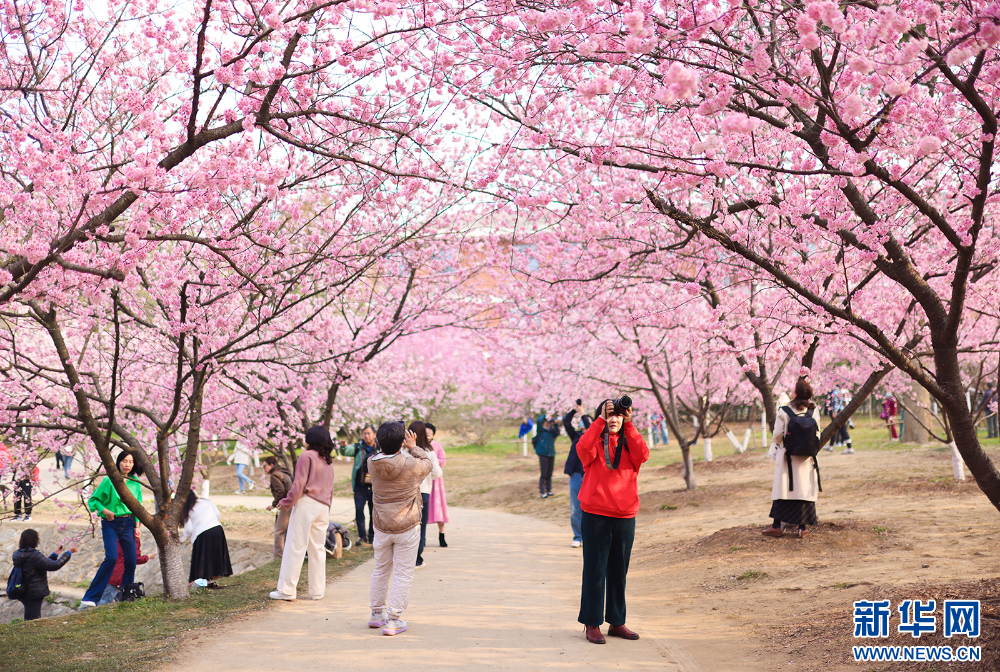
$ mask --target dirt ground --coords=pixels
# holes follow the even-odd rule
[[[953,481],[950,454],[941,445],[902,445],[871,435],[851,456],[823,451],[820,458],[823,489],[817,507],[821,523],[804,540],[790,534],[777,539],[760,536],[767,523],[774,464],[759,447],[737,456],[728,445],[711,463],[695,462],[698,489],[686,490],[680,475],[679,454],[676,444],[656,450],[640,475],[641,505],[629,578],[629,600],[647,613],[654,604],[674,625],[676,637],[704,670],[717,669],[696,644],[700,634],[717,643],[720,635],[753,658],[749,669],[818,670],[888,670],[888,663],[854,663],[850,648],[856,644],[981,644],[983,663],[954,663],[964,670],[998,670],[992,638],[998,605],[1000,517],[971,479],[964,482]],[[568,478],[560,473],[554,478],[554,498],[537,497],[537,458],[505,455],[449,455],[446,479],[449,501],[459,506],[500,510],[568,524]],[[907,633],[887,640],[854,640],[852,601],[892,598],[892,631],[900,620],[895,606],[902,600],[951,597],[983,600],[983,634],[978,641],[943,640],[939,601],[937,633],[915,640]],[[892,663],[892,670],[936,670],[930,663]],[[560,467],[568,445],[561,445],[557,463]],[[1000,451],[993,445],[987,450],[996,462]]]
[[[774,464],[759,447],[741,455],[717,441],[714,462],[696,461],[697,490],[684,489],[676,443],[654,449],[639,477],[641,504],[629,578],[630,627],[650,634],[661,657],[674,661],[677,670],[706,672],[738,670],[937,671],[947,668],[971,672],[999,669],[996,643],[1000,621],[1000,518],[971,478],[964,482],[953,481],[949,450],[939,445],[916,446],[891,442],[876,431],[858,431],[853,455],[823,452],[820,457],[823,488],[817,506],[820,522],[804,540],[790,534],[776,540],[759,534],[767,524]],[[450,450],[444,475],[450,505],[520,515],[508,520],[498,547],[510,562],[528,562],[539,553],[578,553],[570,547],[568,478],[560,472],[569,442],[559,439],[553,498],[537,497],[537,457],[521,457],[519,443]],[[914,640],[907,634],[860,642],[853,638],[853,601],[891,599],[891,630],[900,622],[895,607],[904,599],[939,599],[937,633]],[[850,648],[858,644],[982,645],[983,661],[979,663],[855,663]],[[984,634],[977,640],[942,638],[940,601],[946,598],[982,600]],[[270,523],[259,513],[237,505],[225,512],[236,536],[269,537]],[[350,461],[337,462],[337,495],[349,497]],[[532,518],[554,526],[543,548],[534,548]],[[213,488],[231,495],[236,478],[223,467],[213,477]],[[558,623],[571,629],[576,616],[568,606]],[[1000,461],[1000,445],[993,439],[986,448],[994,462]],[[460,525],[451,528],[462,550]],[[442,435],[446,450],[458,441]]]

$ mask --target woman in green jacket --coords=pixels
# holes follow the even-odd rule
[[[119,543],[124,554],[124,572],[122,580],[123,586],[133,583],[136,561],[135,529],[139,525],[133,514],[122,501],[112,485],[110,478],[106,476],[88,500],[88,509],[102,516],[101,529],[105,553],[105,558],[81,602],[81,607],[93,607],[101,597],[117,563]],[[142,475],[142,470],[130,452],[122,451],[116,459],[116,466],[125,479],[127,488],[138,502],[142,502],[141,486],[137,477]]]

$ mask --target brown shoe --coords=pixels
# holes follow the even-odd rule
[[[608,636],[620,637],[629,640],[636,640],[640,638],[639,635],[622,624],[623,625],[610,626],[608,630]]]
[[[806,537],[809,533],[808,529],[803,528],[799,528],[801,529],[798,529],[798,538],[802,538]]]
[[[779,537],[783,536],[783,532],[781,528],[767,527],[761,532],[764,536],[775,537]]]
[[[586,639],[590,642],[596,644],[605,644],[606,640],[602,633],[599,626],[585,626]]]

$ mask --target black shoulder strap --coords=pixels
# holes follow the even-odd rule
[[[617,470],[621,459],[622,453],[628,451],[628,447],[627,440],[624,434],[619,435],[619,440],[617,444],[617,450],[613,462],[611,461],[609,443],[610,433],[606,424],[602,434],[602,437],[606,465],[609,470]]]
[[[794,490],[793,473],[791,455],[786,452],[785,456],[788,474],[789,486],[790,491]],[[821,477],[817,457],[812,455],[812,458],[817,476],[817,481],[818,491],[822,493]]]

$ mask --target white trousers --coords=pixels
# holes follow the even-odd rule
[[[325,594],[326,578],[326,557],[324,548],[326,532],[329,522],[329,506],[304,494],[292,508],[287,530],[277,588],[278,592],[295,597],[304,558],[308,550],[309,563],[308,570],[309,595],[313,597],[321,597]]]
[[[408,605],[409,591],[413,576],[420,536],[420,525],[407,531],[396,534],[387,534],[376,529],[374,538],[375,568],[371,577],[370,600],[372,612],[386,610],[390,620],[398,620]],[[392,580],[392,589],[389,595],[390,576]]]

